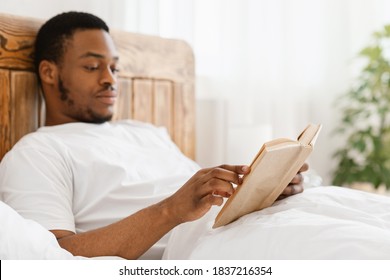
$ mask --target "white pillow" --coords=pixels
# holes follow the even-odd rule
[[[0,219],[1,223],[0,230],[0,259],[5,260],[14,260],[21,259],[25,260],[36,259],[75,259],[76,257],[60,247],[54,235],[35,221],[25,219],[5,203],[0,201]]]

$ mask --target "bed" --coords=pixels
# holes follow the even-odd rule
[[[212,229],[212,224],[219,208],[214,208],[200,220],[182,225],[173,229],[163,259],[390,259],[390,199],[386,197],[337,187],[311,187],[303,193],[277,202],[271,207],[245,216],[233,223],[217,229]],[[185,42],[181,41],[119,31],[111,31],[121,57],[121,69],[119,80],[120,97],[115,110],[114,119],[134,119],[166,127],[171,137],[184,154],[195,160],[195,123],[194,56],[192,50]],[[0,160],[22,136],[35,130],[44,123],[44,107],[33,71],[32,61],[34,37],[43,20],[0,14]],[[34,221],[25,219],[0,200],[0,259],[72,259],[77,258],[60,248],[54,236]]]

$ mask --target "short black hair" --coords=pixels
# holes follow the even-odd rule
[[[39,81],[40,81],[39,72],[39,66],[42,60],[47,60],[56,63],[60,63],[64,53],[67,39],[71,38],[76,30],[93,29],[101,29],[109,33],[109,29],[105,22],[97,16],[83,12],[70,11],[59,14],[50,19],[42,25],[37,34],[35,43],[34,66]]]

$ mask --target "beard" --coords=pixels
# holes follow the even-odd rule
[[[64,106],[68,107],[68,114],[74,119],[80,122],[100,124],[112,120],[113,113],[105,115],[100,114],[87,107],[81,107],[77,108],[77,106],[74,101],[74,100],[69,97],[70,89],[66,88],[60,76],[58,79],[58,89],[60,93],[60,99],[64,102]],[[110,84],[107,88],[113,88]]]
[[[68,100],[69,90],[65,87],[61,78],[60,76],[58,82],[59,91],[61,95],[60,94],[60,98],[63,102],[64,101]]]

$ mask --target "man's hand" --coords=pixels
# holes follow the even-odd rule
[[[199,171],[193,176],[174,194],[165,200],[164,204],[167,208],[170,216],[175,218],[177,224],[198,219],[205,215],[213,205],[222,205],[224,198],[229,197],[233,194],[234,190],[233,184],[239,185],[242,181],[242,176],[248,174],[250,170],[249,166],[241,165],[222,165],[212,168],[206,168]],[[299,193],[303,192],[303,177],[301,173],[308,170],[308,164],[305,163],[279,197],[281,199]]]
[[[305,162],[298,172],[294,177],[287,187],[286,187],[282,193],[278,198],[278,200],[285,198],[289,196],[297,194],[303,192],[304,188],[303,187],[303,177],[301,173],[307,171],[309,168],[308,164],[306,163]]]
[[[208,212],[213,205],[222,205],[224,197],[229,197],[234,191],[233,184],[240,184],[242,180],[242,175],[248,174],[250,170],[249,166],[241,165],[223,165],[213,168],[206,168],[199,171],[192,177],[174,194],[165,201],[168,210],[171,216],[176,218],[177,224],[198,219]]]

